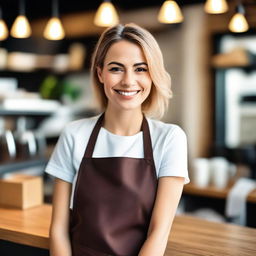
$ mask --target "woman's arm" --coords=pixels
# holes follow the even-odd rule
[[[50,229],[50,256],[71,256],[71,247],[69,237],[69,207],[71,190],[72,184],[56,178],[55,181],[54,187],[53,204],[53,208],[51,224]]]
[[[158,181],[158,186],[156,199],[153,210],[148,232],[147,238],[140,251],[138,256],[163,256],[165,251],[168,239],[172,224],[179,201],[182,193],[184,182],[184,177],[161,177]]]

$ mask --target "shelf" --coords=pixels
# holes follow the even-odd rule
[[[61,105],[58,101],[54,100],[47,100],[39,98],[8,98],[2,100],[0,106],[0,115],[50,115],[58,110],[61,106]]]
[[[0,164],[0,176],[7,173],[14,172],[28,168],[40,166],[44,167],[47,164],[48,160],[49,159],[43,158],[36,158],[34,159],[17,162],[13,162],[9,163]]]
[[[223,189],[219,189],[215,187],[211,186],[206,187],[202,188],[197,186],[192,183],[185,185],[184,188],[183,193],[186,194],[198,196],[207,197],[217,198],[222,199],[226,199],[227,196],[229,191],[233,184],[231,183],[227,188]],[[247,201],[252,203],[256,203],[256,188],[255,190],[251,192],[248,196]]]
[[[221,70],[236,69],[252,70],[256,70],[256,64],[251,64],[253,65],[243,66],[228,66],[224,67],[216,66],[212,65],[212,68],[218,70],[218,69]]]
[[[89,67],[88,69],[84,68],[77,70],[65,70],[61,71],[55,70],[51,68],[34,68],[36,69],[24,71],[20,70],[6,70],[8,69],[1,70],[0,68],[0,73],[1,77],[5,76],[9,77],[10,76],[24,76],[39,75],[37,74],[46,76],[51,74],[52,75],[60,76],[64,76],[68,74],[78,74],[86,72],[88,72]]]
[[[0,107],[0,116],[36,116],[48,116],[53,114],[55,112],[53,111],[41,111],[25,110],[7,110]]]

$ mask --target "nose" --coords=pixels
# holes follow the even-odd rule
[[[124,72],[122,79],[122,85],[126,87],[134,86],[136,82],[135,74],[131,71],[128,70]]]

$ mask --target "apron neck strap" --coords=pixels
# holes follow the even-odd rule
[[[143,119],[141,127],[141,131],[143,131],[143,140],[144,154],[144,158],[146,159],[153,160],[153,153],[151,140],[149,128],[148,123],[144,115],[143,114]],[[88,142],[84,156],[84,157],[88,158],[92,158],[93,152],[96,142],[98,135],[104,119],[104,113],[103,112],[97,121],[92,132]]]

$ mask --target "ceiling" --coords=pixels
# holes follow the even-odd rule
[[[84,0],[59,0],[59,9],[60,15],[70,13],[80,12],[83,11],[96,10],[102,0],[96,0],[92,1]],[[48,17],[51,15],[51,0],[25,0],[26,6],[26,16],[31,20],[39,18]],[[112,0],[112,2],[116,7],[116,8],[124,11],[132,9],[153,6],[160,6],[165,1],[161,0]],[[4,21],[5,20],[9,26],[18,14],[19,0],[0,0],[0,5],[2,9]],[[204,2],[203,0],[176,0],[179,5],[193,4],[197,3]]]

